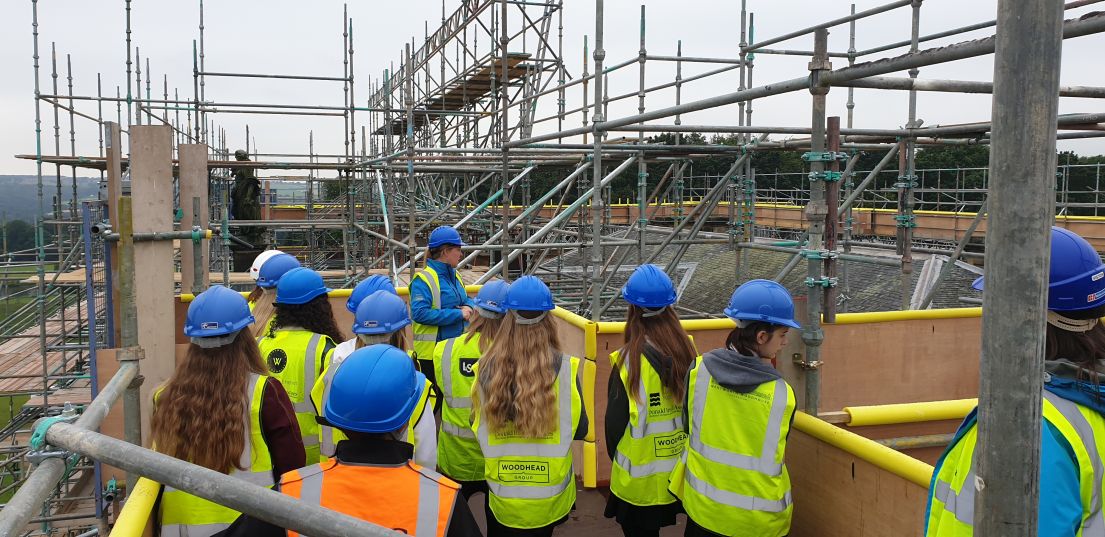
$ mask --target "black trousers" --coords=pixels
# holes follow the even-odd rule
[[[552,537],[555,527],[567,521],[567,516],[551,524],[539,528],[525,529],[520,529],[508,527],[501,524],[495,517],[490,507],[489,502],[485,503],[485,513],[487,524],[487,537]]]

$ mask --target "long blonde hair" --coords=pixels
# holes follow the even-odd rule
[[[488,351],[492,338],[502,325],[504,316],[493,317],[487,317],[477,314],[476,318],[469,326],[464,337],[463,343],[468,343],[474,335],[479,334],[481,337],[478,343],[480,349],[481,355]]]
[[[270,318],[274,315],[274,310],[275,290],[271,290],[267,291],[260,287],[256,287],[254,291],[250,294],[247,300],[253,304],[252,313],[256,321],[250,328],[251,332],[255,339],[260,336],[265,335],[268,327]]]
[[[523,436],[532,438],[545,436],[555,429],[558,409],[554,387],[558,370],[557,365],[560,358],[560,343],[552,315],[547,315],[536,324],[526,325],[517,323],[513,313],[507,313],[493,337],[494,344],[490,345],[479,360],[479,374],[473,387],[472,397],[475,411],[480,412],[492,432],[503,432],[511,424]]]
[[[241,330],[233,342],[223,347],[207,349],[191,344],[183,360],[157,396],[151,420],[152,438],[158,452],[223,473],[229,473],[239,467],[247,425],[243,419],[249,402],[245,398],[245,386],[250,374],[267,375],[258,347],[248,330]]]

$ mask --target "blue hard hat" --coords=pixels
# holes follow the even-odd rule
[[[622,297],[631,304],[642,307],[654,309],[662,308],[675,303],[677,299],[677,293],[670,277],[660,268],[651,264],[646,264],[638,267],[631,275],[622,289]]]
[[[283,275],[293,269],[301,267],[301,265],[295,257],[288,254],[278,254],[265,261],[260,267],[257,279],[257,286],[267,289],[275,288]]]
[[[320,274],[312,269],[300,267],[290,270],[280,278],[277,288],[275,303],[280,304],[298,305],[306,303],[321,295],[325,294],[331,290],[326,287]]]
[[[395,294],[382,289],[373,293],[360,302],[355,313],[355,317],[352,331],[356,334],[389,334],[403,328],[412,322],[406,303]]]
[[[790,294],[785,287],[775,281],[760,279],[754,279],[746,282],[738,287],[734,292],[730,300],[729,305],[724,311],[725,315],[732,319],[740,321],[756,321],[796,328],[801,327],[794,319],[794,304]]]
[[[479,291],[474,299],[476,306],[487,311],[500,314],[505,313],[507,295],[510,285],[504,281],[499,279],[494,279],[484,284]]]
[[[1096,250],[1084,238],[1069,230],[1053,226],[1051,230],[1051,246],[1050,271],[1048,281],[1048,309],[1057,312],[1091,309],[1105,304],[1105,266]],[[972,288],[983,290],[984,276],[973,281]]]
[[[184,334],[189,337],[209,337],[222,336],[235,333],[254,322],[254,318],[250,311],[248,302],[241,294],[221,285],[215,285],[196,296],[189,305],[184,326]]]
[[[506,309],[528,311],[547,311],[555,308],[551,292],[546,283],[534,276],[528,275],[520,278],[510,285],[506,295]]]
[[[428,248],[435,248],[444,245],[449,245],[464,246],[465,244],[456,229],[450,226],[439,226],[430,233],[428,243]]]
[[[396,431],[407,424],[425,388],[425,376],[415,370],[413,362],[406,352],[387,344],[376,344],[356,350],[338,365],[323,403],[323,417],[332,425],[340,429],[366,433],[386,433]]]
[[[397,291],[390,279],[382,275],[373,275],[357,284],[350,294],[345,307],[351,312],[355,313],[360,302],[377,291],[383,290],[397,295]]]

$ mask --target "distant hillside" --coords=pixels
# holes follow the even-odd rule
[[[0,214],[6,213],[7,218],[33,221],[38,214],[37,179],[32,175],[0,175]],[[99,178],[77,177],[78,200],[88,199],[97,197]],[[53,173],[43,175],[44,204],[47,211],[51,210],[56,192],[56,178]],[[63,206],[67,207],[72,195],[72,180],[70,176],[62,175]]]

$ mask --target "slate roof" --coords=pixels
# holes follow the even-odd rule
[[[690,317],[696,312],[719,318],[738,283],[757,278],[773,279],[792,257],[790,253],[744,249],[741,254],[746,257],[746,270],[738,280],[735,252],[726,244],[700,244],[689,246],[679,265],[670,275],[680,291],[681,316]],[[867,263],[838,261],[838,288],[843,296],[838,312],[892,311],[901,309],[901,268]],[[961,263],[954,266],[938,290],[931,308],[949,308],[970,306],[959,297],[981,298],[981,292],[969,287],[978,274]],[[636,266],[637,247],[628,247],[629,253],[623,266],[612,278],[606,290],[609,297],[619,289]],[[806,263],[805,259],[781,281],[795,296],[806,295]],[[560,280],[571,280],[571,274],[581,271],[582,255],[590,255],[578,250],[561,256],[562,269]],[[909,291],[912,296],[925,263],[929,262],[930,256],[916,253]],[[663,267],[671,260],[678,247],[670,246],[653,262]],[[604,317],[612,320],[620,318],[625,304],[618,299]],[[666,232],[653,228],[646,232],[648,240],[659,241]],[[548,271],[558,270],[556,259],[543,262],[541,269]],[[887,255],[888,251],[854,249],[856,253]],[[725,238],[726,234],[702,232],[699,236],[705,238]],[[613,237],[626,237],[626,230],[609,233]],[[846,286],[841,268],[848,273]],[[631,232],[627,238],[636,238],[636,232]]]

